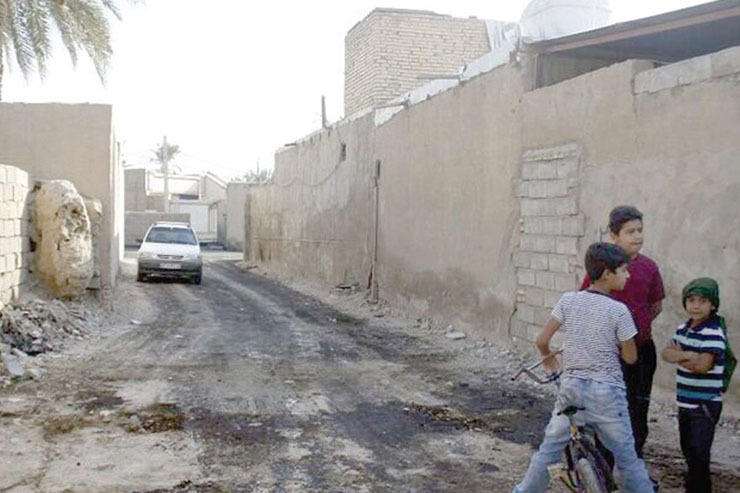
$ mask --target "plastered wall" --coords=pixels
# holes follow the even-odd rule
[[[567,143],[577,143],[583,154],[574,185],[577,210],[585,220],[575,256],[580,260],[590,242],[608,239],[606,228],[608,213],[615,204],[634,204],[645,213],[645,243],[642,251],[658,262],[667,289],[663,312],[654,323],[654,338],[659,351],[684,317],[679,291],[694,277],[711,276],[718,280],[721,288],[721,312],[727,318],[733,347],[740,347],[740,223],[737,211],[740,183],[737,130],[740,124],[740,47],[654,69],[649,62],[631,61],[609,67],[562,83],[525,94],[522,103],[522,141],[524,149],[547,149]],[[659,363],[655,382],[668,396],[673,388],[675,367]],[[736,381],[726,400],[731,402],[727,412],[740,414],[740,382]],[[573,270],[579,280],[583,277],[583,269]]]
[[[226,194],[226,199],[224,245],[228,250],[233,250],[240,251],[244,249],[246,231],[245,227],[246,221],[246,203],[251,185],[246,183],[234,182],[227,183]]]
[[[251,217],[248,230],[247,261],[269,263],[272,268],[285,274],[315,278],[330,284],[357,283],[363,286],[367,284],[372,259],[374,212],[374,195],[372,184],[374,173],[374,128],[372,114],[359,119],[310,136],[294,146],[284,148],[276,154],[275,170],[270,184],[252,187],[248,206]]]
[[[657,69],[648,61],[627,61],[531,92],[527,73],[515,63],[500,67],[408,108],[376,127],[371,115],[316,134],[277,154],[276,185],[255,188],[249,201],[250,259],[285,273],[334,283],[366,278],[377,256],[376,276],[380,297],[410,311],[501,342],[532,348],[532,338],[563,291],[576,289],[583,276],[582,257],[590,242],[608,239],[606,224],[609,210],[618,204],[634,204],[645,213],[646,238],[644,252],[658,262],[668,291],[663,313],[655,322],[655,340],[660,349],[684,315],[680,305],[680,289],[692,277],[709,275],[721,282],[722,310],[730,325],[733,345],[739,348],[740,226],[736,204],[740,189],[737,130],[740,126],[740,47]],[[660,363],[656,379],[656,396],[671,401],[674,367]],[[727,397],[727,414],[740,414],[738,382]],[[342,140],[348,142],[346,168],[335,160]],[[377,208],[374,199],[374,162],[380,162]],[[378,239],[374,249],[374,217],[377,209]]]
[[[0,162],[9,163],[24,170],[34,179],[65,179],[71,181],[82,195],[100,200],[103,208],[103,216],[100,247],[101,271],[101,280],[104,287],[113,285],[118,271],[119,260],[123,250],[123,174],[120,169],[118,152],[115,142],[112,124],[112,108],[108,105],[86,104],[44,104],[0,103]]]
[[[9,302],[17,300],[21,290],[28,279],[30,254],[29,249],[29,211],[26,203],[29,190],[29,177],[26,172],[13,166],[4,165],[0,164],[0,309]]]

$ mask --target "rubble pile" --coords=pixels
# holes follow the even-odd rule
[[[47,302],[40,300],[34,300],[22,305],[9,305],[3,308],[0,314],[0,342],[31,356],[53,350],[60,340],[69,336],[82,337],[85,332],[85,326],[86,314],[84,309],[70,305],[66,305],[58,300]]]

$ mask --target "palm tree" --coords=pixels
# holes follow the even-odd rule
[[[155,155],[151,159],[151,161],[159,164],[159,171],[163,173],[173,171],[173,166],[169,163],[175,159],[176,155],[180,153],[180,149],[178,145],[168,143],[165,135],[162,142],[151,152]]]
[[[121,20],[120,12],[114,0],[0,0],[0,98],[2,87],[2,78],[5,62],[14,55],[18,66],[27,79],[34,67],[42,78],[45,74],[47,61],[51,53],[50,31],[53,26],[57,31],[74,64],[78,61],[78,51],[83,50],[90,56],[101,82],[105,82],[105,74],[112,52],[109,26],[106,11]]]
[[[169,175],[171,170],[170,166],[170,162],[180,151],[179,145],[173,145],[168,143],[165,135],[162,142],[158,147],[152,150],[154,157],[150,160],[160,164],[160,170],[163,174],[164,182],[164,212],[169,213],[170,209],[169,182]]]

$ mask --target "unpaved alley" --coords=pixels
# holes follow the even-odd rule
[[[419,491],[508,491],[526,466],[532,447],[539,443],[552,401],[544,391],[523,382],[508,381],[519,359],[468,339],[454,342],[426,324],[401,324],[389,317],[342,312],[260,274],[240,269],[235,255],[209,252],[201,286],[170,282],[135,283],[133,259],[127,259],[124,278],[116,293],[111,324],[87,340],[72,342],[64,352],[48,356],[43,379],[17,383],[0,391],[0,440],[5,444],[0,470],[0,492],[104,492]],[[675,491],[679,484],[680,458],[673,434],[650,448],[665,491]],[[718,491],[738,491],[737,462],[737,431],[725,429],[722,441],[731,453],[717,468]]]

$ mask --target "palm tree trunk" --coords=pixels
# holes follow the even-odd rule
[[[3,53],[2,47],[0,47],[0,103],[2,100],[2,85],[4,69],[3,56],[2,57]]]

